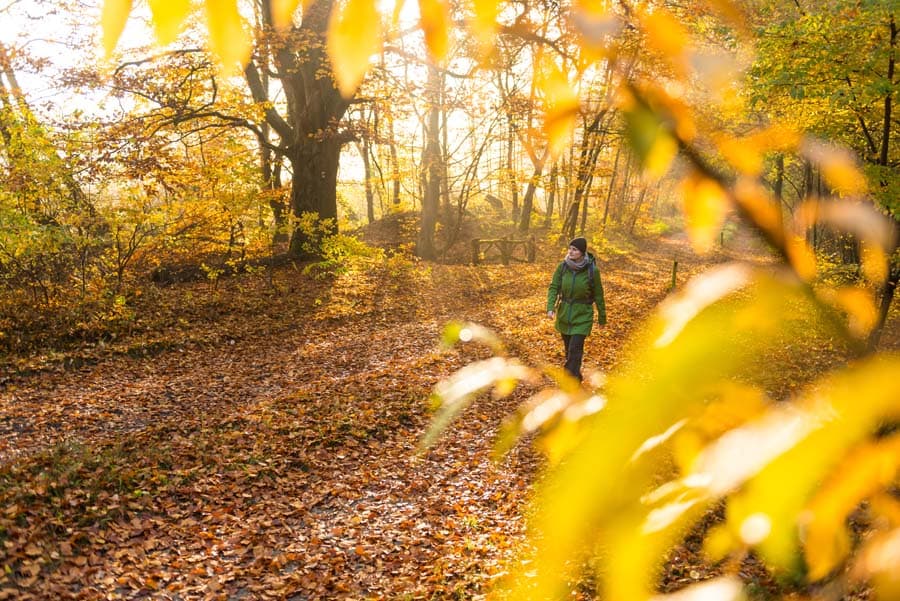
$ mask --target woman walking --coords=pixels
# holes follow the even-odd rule
[[[555,329],[561,334],[565,350],[565,370],[578,381],[582,380],[581,368],[586,337],[591,333],[593,321],[593,305],[596,304],[598,312],[598,323],[601,327],[606,324],[606,313],[604,295],[601,279],[593,254],[587,252],[587,242],[584,237],[574,238],[569,244],[567,255],[554,272],[548,291],[547,304],[547,318],[555,318]]]

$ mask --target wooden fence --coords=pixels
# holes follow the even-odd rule
[[[471,243],[472,247],[472,263],[477,264],[499,256],[500,261],[505,265],[509,265],[510,261],[535,262],[536,246],[534,236],[524,239],[514,239],[509,237],[494,239],[473,239]]]

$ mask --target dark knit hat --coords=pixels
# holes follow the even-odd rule
[[[574,239],[569,242],[569,246],[575,247],[583,254],[585,254],[587,249],[587,240],[583,237],[579,237]]]

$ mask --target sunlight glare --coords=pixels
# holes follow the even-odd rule
[[[769,516],[763,513],[754,513],[746,518],[741,524],[739,532],[741,540],[748,545],[755,545],[766,539],[770,533],[772,524]]]
[[[650,601],[735,601],[745,598],[741,581],[737,578],[732,576],[725,576],[703,582],[683,589],[675,593],[651,597]]]
[[[688,284],[682,294],[665,302],[659,311],[665,322],[664,330],[654,343],[655,348],[664,347],[671,343],[691,320],[703,309],[728,294],[746,285],[750,279],[752,272],[746,265],[733,264],[711,270],[704,275],[694,279]]]

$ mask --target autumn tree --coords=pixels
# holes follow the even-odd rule
[[[769,116],[780,114],[796,116],[814,133],[847,144],[864,161],[866,173],[872,182],[871,197],[893,219],[895,231],[899,231],[900,207],[897,201],[900,184],[896,171],[899,147],[895,129],[894,108],[896,96],[898,27],[895,7],[890,4],[837,1],[818,5],[798,4],[768,11],[764,16],[758,59],[754,65],[752,85],[749,90],[754,105]],[[895,256],[881,292],[878,324],[872,331],[870,344],[875,345],[882,329],[900,277],[900,262]],[[805,194],[815,197],[822,191],[827,195],[841,192],[812,187],[812,169],[802,172]]]

